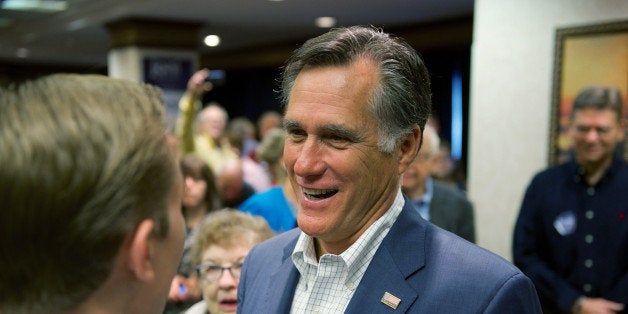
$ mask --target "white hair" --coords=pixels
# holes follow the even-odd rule
[[[435,129],[430,125],[426,123],[423,133],[423,144],[421,150],[425,150],[425,154],[429,157],[434,157],[439,150],[440,143],[440,139]]]

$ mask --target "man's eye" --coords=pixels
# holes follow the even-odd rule
[[[606,134],[610,132],[611,128],[612,127],[598,127],[580,126],[576,126],[577,133],[578,132],[584,134],[588,133],[592,130],[594,130],[599,134]]]
[[[342,136],[331,136],[329,139],[334,142],[348,142],[348,139]]]
[[[294,131],[289,131],[288,134],[289,139],[296,142],[304,140],[307,136],[307,135],[304,131],[300,130],[292,130]]]
[[[348,138],[344,136],[331,136],[327,138],[327,142],[328,142],[330,146],[340,149],[342,149],[346,148],[354,142]]]

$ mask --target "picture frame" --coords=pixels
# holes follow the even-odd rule
[[[628,106],[628,20],[622,20],[598,24],[562,28],[556,29],[555,38],[555,51],[552,92],[552,100],[548,162],[549,166],[567,161],[570,157],[571,145],[571,139],[568,133],[571,110],[575,98],[581,89],[590,85],[612,86],[621,90],[624,107],[623,113],[625,119]],[[625,145],[628,133],[618,151],[624,159],[628,161],[628,145]]]

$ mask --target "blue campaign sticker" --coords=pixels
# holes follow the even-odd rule
[[[556,230],[560,235],[565,236],[575,233],[577,222],[575,213],[571,211],[565,211],[558,215],[554,221],[553,225]]]

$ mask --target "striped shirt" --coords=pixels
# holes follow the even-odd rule
[[[403,208],[404,199],[399,189],[392,206],[361,235],[356,242],[340,255],[325,254],[317,261],[313,238],[304,233],[300,235],[292,255],[292,260],[301,275],[296,289],[294,299],[292,304],[291,313],[297,314],[304,313],[343,313],[345,310],[375,253]]]

